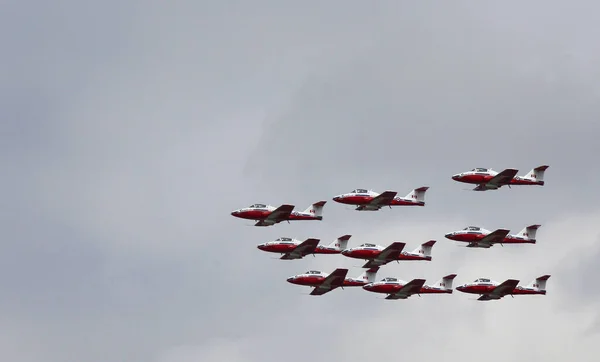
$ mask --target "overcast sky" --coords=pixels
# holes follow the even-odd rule
[[[600,141],[600,51],[597,1],[480,2],[332,1],[316,4],[270,1],[178,1],[28,2],[11,0],[0,3],[0,38],[3,48],[0,72],[0,159],[3,165],[2,186],[0,276],[0,359],[24,362],[101,362],[326,361],[360,362],[370,359],[476,361],[484,353],[488,361],[595,361],[600,329],[598,278],[600,200],[598,192]],[[310,289],[286,283],[285,278],[314,268],[327,272],[346,266],[351,276],[359,276],[363,261],[325,255],[287,262],[257,249],[255,245],[281,236],[321,238],[327,244],[342,234],[353,234],[349,244],[406,242],[408,251],[434,238],[433,262],[399,262],[383,267],[377,277],[425,278],[429,284],[450,273],[458,273],[455,285],[486,276],[500,282],[516,278],[524,285],[548,273],[547,296],[520,296],[484,303],[460,292],[390,301],[360,288],[337,290],[320,297],[309,296]],[[476,193],[450,179],[453,174],[477,167],[518,168],[520,176],[541,165],[548,164],[545,185]],[[442,235],[469,225],[518,230],[539,222],[538,244],[475,249],[460,248]],[[327,200],[323,221],[286,223],[266,228],[251,227],[253,222],[230,217],[231,210],[259,202],[275,205],[291,203],[301,210],[318,200]],[[361,213],[331,201],[332,196],[359,188],[394,190],[403,196],[418,186],[429,186],[424,208],[401,207]]]

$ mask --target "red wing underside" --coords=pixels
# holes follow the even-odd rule
[[[405,299],[409,297],[414,294],[417,294],[421,289],[425,283],[425,279],[413,279],[412,281],[403,286],[400,290],[393,294],[388,295],[385,299],[390,299],[394,300],[401,299]]]
[[[257,222],[254,226],[268,226],[273,225],[286,220],[289,220],[290,215],[294,208],[294,205],[282,205],[276,209],[272,212],[263,220]]]
[[[504,229],[497,229],[480,240],[475,243],[481,245],[479,246],[484,246],[489,247],[496,243],[501,243],[508,234],[510,230]]]
[[[322,295],[331,291],[343,285],[343,283],[349,269],[337,269],[329,275],[327,277],[320,285],[314,288],[310,295]]]
[[[364,268],[380,267],[392,261],[397,260],[400,254],[405,246],[405,243],[401,242],[394,242],[383,250],[373,259],[368,261],[363,267]]]
[[[509,279],[497,286],[493,291],[488,294],[482,296],[477,300],[495,300],[500,299],[509,294],[513,291],[520,281],[518,280]]]
[[[502,186],[510,184],[511,180],[515,177],[518,172],[518,170],[514,169],[507,169],[499,173],[487,182],[488,185]]]
[[[280,259],[287,260],[300,259],[305,256],[314,252],[320,240],[318,239],[311,238],[306,240],[300,244],[293,250],[283,255]]]

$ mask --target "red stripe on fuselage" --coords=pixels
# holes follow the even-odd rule
[[[431,256],[424,256],[412,254],[400,254],[399,258],[396,260],[410,260],[419,261],[423,260],[427,261],[431,261]]]
[[[497,286],[487,285],[472,285],[474,286],[469,286],[461,288],[461,292],[473,294],[487,294],[493,291],[496,287]]]
[[[424,206],[425,203],[420,201],[410,201],[395,199],[389,204],[392,206]]]
[[[279,253],[285,253],[293,251],[297,246],[296,245],[286,244],[271,244],[273,245],[269,245],[261,246],[260,250],[268,252]]]
[[[395,284],[381,284],[379,285],[375,285],[368,288],[367,290],[372,292],[379,293],[391,294],[395,293],[401,289],[405,285]],[[423,286],[417,294],[449,294],[453,293],[451,289],[445,290],[440,289],[436,289],[425,286]]]
[[[362,259],[370,259],[374,258],[382,252],[379,250],[367,250],[361,249],[363,250],[353,250],[344,255],[351,258]]]
[[[327,277],[317,276],[302,276],[304,277],[299,277],[292,280],[290,282],[294,284],[309,286],[317,286],[321,284],[326,278]]]
[[[363,288],[371,292],[379,293],[392,294],[396,292],[401,289],[404,285],[396,284],[381,284],[377,285],[373,285],[367,288]]]
[[[487,175],[465,175],[458,179],[455,180],[457,181],[472,184],[478,184],[485,183],[492,179],[495,176]]]
[[[240,212],[232,216],[245,219],[258,220],[263,220],[272,212],[268,211],[251,210],[247,211]]]
[[[517,295],[533,295],[540,294],[545,295],[546,293],[546,291],[527,289],[523,289],[515,288],[512,293],[512,294]]]
[[[510,184],[515,185],[543,185],[544,183],[543,181],[539,181],[522,179],[518,180],[514,179],[512,179],[510,183]]]
[[[370,203],[373,199],[373,197],[369,196],[345,196],[347,197],[339,198],[335,199],[336,202],[344,204],[355,205],[364,205]]]
[[[318,217],[317,217],[311,214],[300,214],[294,215],[296,214],[292,214],[289,216],[289,220],[319,220],[322,218]]]

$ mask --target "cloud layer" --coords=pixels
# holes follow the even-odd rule
[[[0,13],[5,66],[0,68],[0,159],[5,167],[1,221],[2,236],[0,315],[0,350],[5,360],[34,361],[275,361],[317,361],[401,358],[405,360],[493,360],[595,361],[600,295],[594,286],[599,252],[597,180],[599,92],[596,2],[482,5],[464,1],[450,4],[334,2],[317,7],[265,1],[246,3],[227,2],[218,4],[104,1],[100,6],[68,1],[61,5],[6,3]],[[338,290],[321,297],[308,296],[309,289],[287,284],[286,277],[314,268],[328,272],[338,267],[349,267],[351,275],[359,275],[361,262],[331,255],[286,262],[255,249],[259,243],[282,236],[322,238],[324,244],[343,234],[353,234],[349,244],[405,242],[410,250],[434,238],[433,262],[403,262],[383,267],[377,277],[426,278],[428,283],[455,271],[457,284],[486,276],[498,281],[514,277],[526,284],[538,276],[551,273],[547,296],[517,297],[483,304],[460,292],[391,302],[359,289]],[[545,187],[517,187],[484,193],[466,192],[449,176],[474,167],[518,168],[520,175],[541,164],[549,164]],[[231,210],[258,202],[273,204],[291,203],[302,209],[317,200],[327,200],[323,222],[300,222],[259,229],[228,215]],[[375,213],[360,213],[330,201],[333,196],[359,187],[407,193],[418,186],[430,186],[424,208],[385,209]],[[444,233],[471,225],[518,230],[539,222],[538,244],[471,251],[443,238]]]

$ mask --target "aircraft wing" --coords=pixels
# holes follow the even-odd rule
[[[517,175],[518,171],[519,170],[513,169],[506,169],[499,173],[486,183],[489,185],[495,185],[499,187],[504,185],[508,185],[513,178]]]
[[[496,300],[501,298],[511,293],[519,283],[519,280],[509,279],[499,285],[490,293],[479,298],[478,300]]]
[[[393,199],[394,199],[397,194],[397,192],[391,191],[385,191],[377,196],[371,200],[370,205],[382,206],[389,205]]]
[[[414,294],[418,294],[425,282],[425,279],[414,279],[405,285],[398,291],[392,294],[388,295],[385,299],[391,299],[395,300],[400,299],[405,299],[409,297]]]
[[[394,242],[384,249],[373,259],[367,262],[363,267],[364,268],[380,267],[392,261],[397,259],[399,255],[402,251],[406,244],[402,242]]]
[[[310,238],[300,244],[293,250],[283,255],[280,259],[287,260],[300,259],[309,254],[313,253],[319,243],[320,239]]]
[[[267,218],[267,219],[278,222],[283,221],[289,218],[290,215],[294,208],[294,205],[287,205],[285,204],[280,206],[269,214]]]
[[[318,286],[314,288],[310,295],[322,295],[330,291],[343,285],[344,280],[348,272],[348,269],[339,268],[335,270],[335,271],[328,275],[326,279]]]
[[[503,241],[510,231],[511,230],[503,229],[497,229],[487,235],[479,241],[476,243],[481,245],[482,246],[487,246],[487,247],[491,246],[495,243],[499,243]]]

